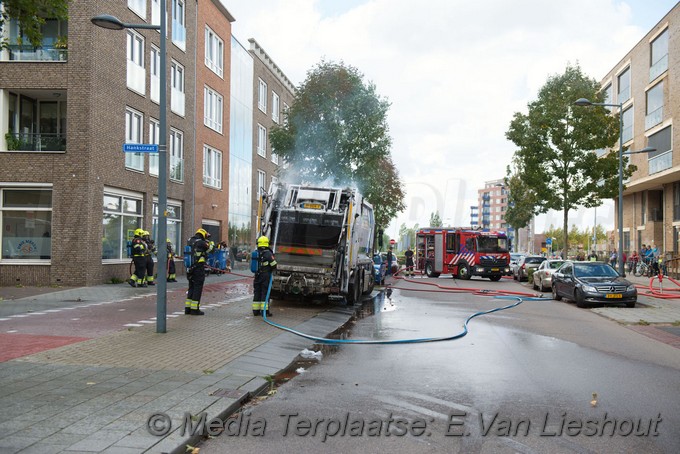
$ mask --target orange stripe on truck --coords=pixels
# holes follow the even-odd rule
[[[277,252],[293,254],[298,255],[318,256],[322,255],[322,250],[319,248],[311,248],[288,246],[280,246],[280,244],[277,248]]]

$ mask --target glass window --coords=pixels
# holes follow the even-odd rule
[[[222,187],[222,153],[214,148],[205,145],[204,150],[203,183],[207,186],[219,189]]]
[[[171,66],[171,110],[181,116],[184,116],[185,108],[185,76],[184,67],[179,63],[173,60]]]
[[[160,0],[152,0],[151,3],[151,23],[155,25],[160,25]]]
[[[205,28],[205,65],[219,76],[223,77],[223,63],[224,45],[219,36],[208,27]]]
[[[172,242],[173,248],[176,253],[181,255],[183,246],[182,231],[182,213],[181,202],[170,200],[168,200],[166,205],[167,215],[166,219],[167,221],[167,238]],[[153,206],[152,228],[151,235],[152,237],[157,244],[162,244],[166,242],[164,241],[159,242],[157,233],[158,231],[158,201],[154,199]]]
[[[280,115],[279,116],[280,106],[280,99],[278,95],[278,94],[273,91],[272,92],[272,120],[276,123],[278,124]]]
[[[141,94],[145,94],[145,79],[146,77],[144,59],[144,40],[143,36],[133,30],[127,29],[127,87]]]
[[[206,86],[204,89],[204,124],[208,127],[222,134],[223,103],[223,97],[218,93]]]
[[[149,69],[150,75],[150,99],[156,103],[159,103],[160,95],[160,51],[157,47],[152,45],[150,53]]]
[[[258,79],[259,83],[258,88],[258,108],[266,114],[267,110],[267,85],[262,79]]]
[[[623,123],[622,138],[624,143],[632,139],[633,137],[633,110],[632,106],[623,111]]]
[[[185,8],[185,4],[184,0],[172,0],[172,42],[184,51],[186,44]]]
[[[663,80],[646,92],[646,109],[645,128],[648,129],[662,122],[663,118],[664,95],[663,92]]]
[[[649,136],[647,145],[657,150],[648,154],[649,162],[649,173],[650,175],[667,169],[672,167],[672,159],[673,155],[672,150],[672,126],[668,126],[654,134]]]
[[[170,158],[170,179],[181,182],[183,181],[183,133],[180,131],[175,129],[171,129],[169,142]]]
[[[631,96],[631,85],[630,68],[626,68],[618,77],[618,103],[622,104],[629,100]]]
[[[143,143],[142,136],[143,115],[140,113],[130,108],[126,108],[126,143]],[[127,168],[143,171],[144,169],[144,157],[143,153],[125,153],[125,164]]]
[[[668,68],[668,51],[669,47],[668,42],[668,29],[666,29],[654,39],[651,44],[650,61],[650,81],[652,81],[665,72]]]
[[[17,260],[51,260],[51,230],[52,208],[52,188],[4,188],[0,187],[0,219],[2,219],[2,227],[0,234],[2,249],[2,259]]]
[[[265,172],[261,170],[257,170],[258,176],[258,183],[257,194],[258,198],[262,195],[263,191],[266,191],[266,186],[265,188],[266,180],[266,174]]]
[[[283,117],[283,124],[287,126],[288,124],[288,118],[289,108],[288,104],[284,102],[283,105],[283,113],[282,111]]]
[[[146,17],[146,0],[127,0],[128,8],[144,20]]]
[[[266,157],[267,135],[267,131],[265,127],[259,124],[258,125],[258,136],[257,149],[258,155],[263,156],[261,157]]]
[[[160,130],[160,124],[158,120],[151,117],[149,127],[149,144],[159,144]],[[149,153],[149,172],[151,175],[158,176],[159,172],[159,153]]]
[[[142,210],[143,204],[143,199],[141,194],[133,195],[126,193],[121,193],[113,189],[105,188],[103,202],[103,224],[102,247],[102,259],[107,260],[122,260],[128,257],[127,244],[134,236],[134,230],[138,228],[142,228],[143,214]]]
[[[673,221],[680,221],[680,182],[674,182],[673,185]]]

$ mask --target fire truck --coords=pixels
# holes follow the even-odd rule
[[[430,277],[438,277],[441,273],[450,274],[460,279],[469,279],[473,276],[486,277],[493,281],[499,281],[503,275],[511,275],[508,242],[505,232],[499,231],[487,231],[459,228],[424,228],[416,231],[416,269]]]

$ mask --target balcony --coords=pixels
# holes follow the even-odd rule
[[[12,133],[6,133],[5,138],[8,151],[26,151],[49,152],[62,152],[66,150],[66,134],[54,134],[40,133],[34,134]]]
[[[18,61],[67,61],[68,57],[68,50],[65,48],[50,46],[35,47],[31,45],[20,45],[15,44],[7,46],[7,56],[1,60]]]

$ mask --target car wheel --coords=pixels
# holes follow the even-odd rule
[[[536,283],[535,277],[533,280],[532,286],[533,290],[539,290],[539,286]]]
[[[559,301],[563,298],[558,294],[558,293],[555,286],[553,284],[552,289],[552,296],[554,300]]]
[[[518,280],[517,276],[513,271],[513,280],[517,281]]]
[[[550,290],[550,288],[545,286],[544,285],[542,280],[540,280],[539,285],[539,287],[541,292],[545,292]]]
[[[579,289],[575,289],[574,296],[574,297],[577,307],[582,308],[586,307],[584,296],[581,290]]]

